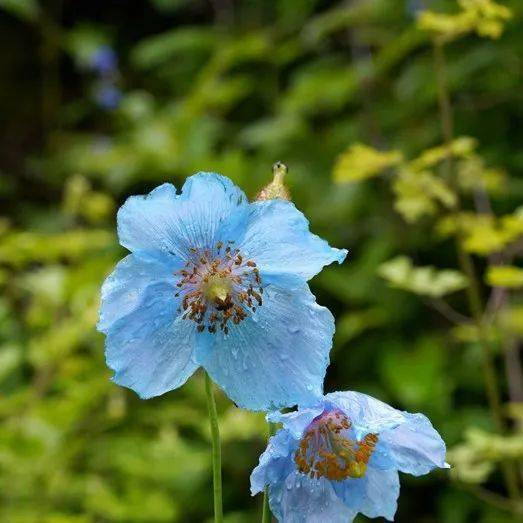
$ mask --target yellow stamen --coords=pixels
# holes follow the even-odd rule
[[[219,241],[213,249],[203,249],[189,248],[190,256],[184,268],[174,274],[180,278],[176,283],[177,291],[174,296],[181,298],[179,313],[185,311],[182,318],[197,322],[197,332],[216,333],[218,328],[228,335],[230,325],[237,325],[246,318],[250,312],[255,313],[256,309],[255,304],[261,307],[263,290],[259,271],[254,261],[246,259],[241,253],[239,249],[233,249],[228,245],[223,252],[225,242]],[[235,243],[229,240],[228,244]]]
[[[368,463],[375,449],[378,439],[376,434],[367,434],[361,441],[350,439],[348,432],[351,426],[349,418],[344,414],[338,411],[327,411],[313,421],[305,432],[301,440],[294,459],[299,471],[311,477],[325,477],[330,480],[341,481],[348,478],[360,478],[365,475]]]

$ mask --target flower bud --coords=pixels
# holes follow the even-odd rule
[[[273,176],[273,180],[259,192],[256,198],[256,201],[261,201],[275,199],[291,200],[290,192],[284,184],[284,177],[288,170],[287,166],[283,163],[278,161],[272,166]]]

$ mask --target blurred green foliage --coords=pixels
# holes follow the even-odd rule
[[[219,1],[155,0],[124,3],[0,0],[0,119],[0,482],[0,520],[14,523],[208,522],[212,514],[209,437],[202,376],[196,375],[182,389],[146,402],[113,384],[103,358],[103,337],[95,331],[100,284],[124,252],[117,244],[114,212],[129,194],[144,193],[166,180],[179,184],[197,170],[215,170],[232,178],[252,196],[269,181],[272,162],[282,159],[291,167],[287,178],[295,203],[309,216],[314,231],[351,253],[343,266],[329,267],[311,282],[320,303],[329,306],[337,318],[337,331],[325,390],[353,389],[372,394],[401,408],[427,413],[448,442],[453,472],[404,479],[397,520],[445,523],[514,521],[517,508],[506,499],[502,464],[522,464],[522,389],[518,378],[523,319],[521,252],[523,184],[522,113],[523,4],[507,0],[501,9],[488,0],[437,1],[369,0],[352,1],[288,0]],[[266,426],[262,415],[240,411],[219,394],[223,447],[225,502],[228,523],[258,521],[261,501],[249,498],[248,477],[264,445]],[[112,47],[120,60],[109,81],[123,95],[113,110],[99,106],[96,95],[100,80],[90,61],[100,46]],[[490,416],[483,381],[481,339],[491,346],[507,431],[501,434]],[[455,139],[447,143],[441,129],[433,45],[445,46],[446,78],[454,114]],[[470,319],[466,296],[469,281],[459,265],[455,239],[476,264],[487,321],[480,330]],[[452,177],[445,175],[450,160]]]

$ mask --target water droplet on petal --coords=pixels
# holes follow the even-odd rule
[[[300,331],[300,329],[298,325],[292,323],[287,326],[288,331],[292,334],[295,334]]]

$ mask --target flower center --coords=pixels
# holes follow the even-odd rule
[[[183,318],[195,321],[198,325],[197,330],[202,333],[206,328],[211,333],[215,333],[218,328],[228,335],[230,322],[236,325],[245,319],[250,312],[255,312],[257,306],[261,306],[263,290],[258,268],[253,260],[245,260],[239,250],[231,247],[234,242],[229,241],[225,247],[224,242],[218,242],[213,249],[190,249],[190,257],[182,270],[176,272],[174,276],[179,276],[179,280],[176,285],[179,289],[175,296],[183,296],[180,311],[185,310]]]
[[[368,434],[360,441],[348,438],[348,431],[351,427],[351,423],[348,417],[338,410],[325,412],[313,420],[303,435],[294,459],[299,471],[313,478],[325,477],[330,480],[340,481],[349,478],[359,478],[365,475],[368,463],[378,441],[377,434]]]

